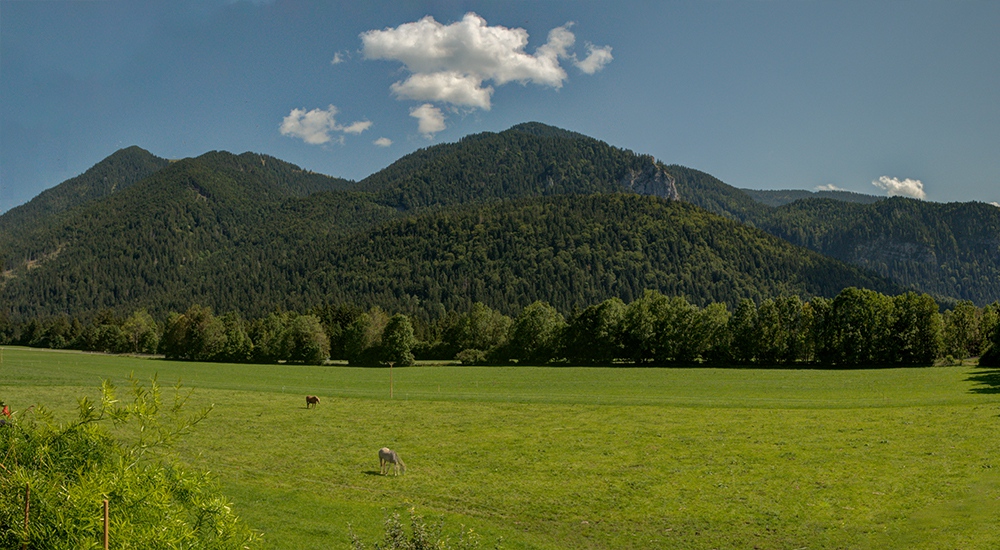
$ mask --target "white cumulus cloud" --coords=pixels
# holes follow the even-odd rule
[[[431,104],[427,103],[417,107],[410,109],[410,116],[418,119],[418,131],[426,137],[431,138],[436,133],[445,129],[444,117],[442,111]]]
[[[1000,208],[1000,203],[996,202],[990,202],[990,204],[999,208]]]
[[[403,81],[394,83],[390,88],[397,97],[422,101],[435,101],[470,107],[475,107],[490,110],[490,97],[493,91],[492,87],[483,88],[481,79],[472,75],[465,75],[452,71],[433,73],[418,73]]]
[[[901,196],[919,199],[925,199],[926,195],[921,181],[908,178],[900,180],[900,179],[882,175],[879,179],[872,182],[874,186],[887,192],[887,196]]]
[[[343,136],[333,137],[335,132],[358,134],[366,130],[373,124],[369,121],[358,121],[346,126],[337,123],[336,118],[339,109],[330,104],[327,109],[313,109],[309,111],[302,109],[292,109],[289,115],[284,118],[280,128],[280,134],[301,139],[307,143],[316,145],[328,143],[332,141],[343,141]]]
[[[510,82],[529,83],[560,89],[568,75],[561,65],[562,60],[569,60],[586,74],[594,74],[613,59],[610,46],[598,47],[588,43],[588,56],[580,62],[571,51],[576,37],[570,30],[571,23],[552,29],[548,34],[546,43],[538,47],[533,54],[527,52],[528,34],[524,29],[488,25],[485,19],[470,11],[460,21],[445,25],[428,16],[417,21],[382,30],[370,30],[361,34],[362,53],[366,59],[396,61],[403,64],[410,76],[391,85],[391,91],[398,99],[445,104],[460,108],[490,110],[494,88]],[[425,104],[410,113],[423,122],[430,113]],[[443,115],[432,119],[443,124]]]
[[[391,146],[393,142],[391,139],[385,137],[381,137],[373,141],[374,144],[380,147],[387,147]]]

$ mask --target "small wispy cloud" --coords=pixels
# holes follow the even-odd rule
[[[347,126],[340,128],[344,133],[353,134],[359,134],[363,132],[372,126],[372,122],[368,121],[357,121]]]
[[[442,111],[428,102],[420,106],[410,109],[410,116],[418,119],[418,131],[428,139],[432,138],[434,134],[445,129],[444,117]]]
[[[824,185],[815,186],[814,191],[847,191],[833,184],[826,184]]]
[[[612,49],[610,46],[597,47],[587,43],[588,55],[583,61],[574,61],[574,65],[586,74],[590,75],[596,73],[613,60],[613,57],[611,53]]]
[[[340,52],[336,52],[333,58],[330,63],[332,64],[330,65],[337,65],[343,63],[345,60],[344,56]]]
[[[343,143],[343,135],[334,137],[334,133],[341,133],[358,134],[366,130],[373,124],[369,121],[358,121],[346,126],[337,123],[336,118],[339,109],[330,104],[327,109],[313,109],[309,111],[302,109],[292,109],[289,115],[284,118],[280,128],[280,134],[301,139],[306,143],[316,145],[325,144],[332,141]]]
[[[926,195],[922,181],[908,178],[904,179],[900,179],[887,176],[882,176],[877,180],[872,181],[872,185],[886,192],[888,196],[902,196],[924,200]]]
[[[383,147],[387,147],[391,146],[394,142],[390,139],[385,137],[381,137],[373,141],[376,146]]]

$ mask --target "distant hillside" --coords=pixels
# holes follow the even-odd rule
[[[981,306],[1000,300],[1000,209],[983,203],[958,203],[944,204],[900,198],[869,200],[863,195],[837,194],[836,198],[806,197],[774,208],[755,199],[760,193],[735,188],[705,173],[679,166],[668,166],[667,170],[674,176],[681,199],[723,216],[741,221],[796,244],[849,263],[875,271],[903,285],[929,293],[943,300],[968,299]]]
[[[391,214],[370,202],[341,209],[320,199],[305,205],[295,204],[312,189],[342,188],[350,182],[303,171],[296,166],[263,155],[213,152],[198,158],[178,161],[126,189],[54,217],[30,235],[30,239],[13,241],[7,268],[0,278],[3,298],[15,316],[64,313],[88,314],[102,309],[186,307],[185,297],[214,282],[204,280],[205,264],[213,265],[232,248],[264,250],[275,256],[288,253],[287,234],[301,229],[299,212],[309,213],[322,204],[324,214],[311,217],[308,231],[318,233],[332,224],[339,235],[367,217],[380,220]],[[245,279],[228,292],[245,292],[242,287],[250,284],[254,266],[229,264],[211,272],[227,271],[232,277]],[[276,259],[268,255],[263,264],[270,266]]]
[[[791,203],[799,200],[819,198],[823,198],[866,204],[871,204],[887,198],[877,196],[839,190],[810,191],[806,190],[761,190],[739,189],[756,201],[769,206],[776,207]]]
[[[1000,300],[1000,208],[984,203],[935,203],[895,197],[870,204],[851,204],[828,199],[800,201],[783,206],[756,221],[759,227],[790,242],[871,270],[936,296],[971,300],[980,306]]]
[[[768,212],[770,208],[756,201],[745,192],[727,184],[705,172],[678,165],[671,165],[666,168],[674,178],[680,199],[722,216],[743,222],[747,222]]]
[[[945,300],[970,299],[981,305],[1000,298],[1000,208],[978,203],[944,205],[896,198],[866,204],[811,196],[774,208],[704,172],[659,161],[582,135],[531,122],[503,132],[471,135],[458,142],[425,148],[358,182],[315,174],[264,154],[216,152],[168,163],[137,148],[123,150],[25,206],[0,216],[3,269],[0,273],[0,310],[19,318],[64,313],[86,316],[105,310],[124,313],[143,306],[160,315],[195,303],[256,316],[277,309],[304,309],[325,303],[351,302],[432,316],[479,301],[509,313],[539,298],[567,312],[615,296],[629,301],[647,288],[684,296],[698,304],[790,294],[832,296],[848,285],[892,294],[912,287]]]
[[[125,189],[168,165],[170,161],[157,157],[135,145],[118,151],[96,164],[85,172],[43,192],[27,203],[11,209],[0,217],[0,244],[19,235],[25,235],[40,225],[46,224],[51,217],[92,200],[96,200]]]
[[[466,309],[479,300],[510,315],[535,300],[546,300],[564,312],[585,307],[615,296],[627,302],[639,297],[645,289],[655,289],[668,295],[682,295],[700,306],[722,301],[733,307],[743,298],[761,299],[780,295],[833,296],[847,286],[868,287],[892,294],[902,290],[886,279],[797,247],[759,231],[683,203],[630,193],[581,195],[575,194],[523,198],[515,201],[450,208],[392,220],[370,231],[328,242],[326,250],[317,255],[297,255],[296,271],[319,287],[321,296],[373,305],[419,308],[418,304],[442,304],[449,309]]]
[[[433,316],[479,299],[507,313],[540,298],[567,312],[615,296],[630,300],[647,288],[685,296],[699,304],[787,294],[832,296],[846,286],[863,286],[893,294],[900,288],[881,277],[795,247],[750,228],[676,201],[675,176],[652,158],[608,146],[602,142],[528,124],[527,129],[480,135],[415,152],[360,183],[328,178],[264,155],[215,152],[174,162],[129,187],[50,217],[28,240],[13,238],[12,254],[0,281],[0,301],[15,318],[58,314],[93,315],[102,310],[126,313],[142,306],[159,315],[195,303],[256,316],[280,308],[303,309],[330,302],[352,302]],[[747,207],[766,208],[746,197]]]

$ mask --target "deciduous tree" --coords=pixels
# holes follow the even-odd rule
[[[894,310],[894,323],[892,333],[892,358],[894,362],[905,365],[932,365],[940,354],[942,343],[942,332],[943,322],[936,303],[929,295],[909,292],[893,298]]]
[[[626,356],[622,340],[622,326],[626,306],[619,298],[613,298],[596,305],[589,306],[576,316],[566,329],[562,346],[564,356],[573,364],[597,364],[610,365],[615,360]]]
[[[547,363],[553,359],[556,354],[563,329],[566,325],[564,318],[555,308],[544,302],[536,301],[525,308],[513,323],[509,347],[510,357],[522,363],[541,364]]]
[[[145,308],[136,311],[126,319],[122,326],[122,331],[128,342],[129,346],[129,351],[133,353],[155,353],[158,347],[159,341],[159,331],[155,321]]]
[[[382,356],[383,360],[397,366],[408,366],[414,364],[414,357],[411,351],[415,341],[412,325],[408,317],[401,314],[397,314],[389,319],[382,336]]]
[[[294,315],[286,325],[280,337],[281,342],[282,358],[288,361],[311,364],[321,364],[329,357],[329,340],[318,317],[314,315]]]
[[[964,359],[980,352],[982,338],[979,333],[979,322],[980,312],[971,301],[965,300],[957,303],[953,309],[944,314],[944,341],[945,353],[951,355],[957,359]]]

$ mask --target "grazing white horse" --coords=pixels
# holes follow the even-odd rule
[[[394,475],[398,475],[401,470],[404,474],[406,469],[405,465],[396,452],[388,448],[384,447],[377,452],[380,460],[380,473],[384,475],[388,475],[389,464],[392,464]]]

